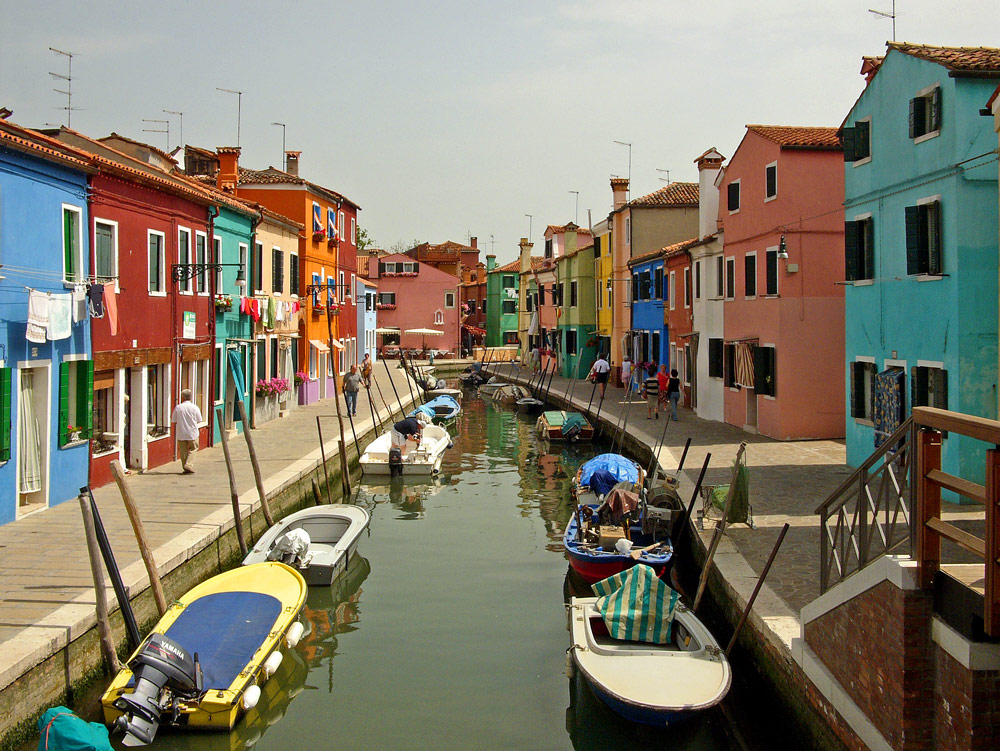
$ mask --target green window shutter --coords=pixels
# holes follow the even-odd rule
[[[867,121],[855,123],[854,152],[854,160],[860,160],[871,156],[870,131],[871,122]]]
[[[93,402],[94,362],[90,360],[77,362],[76,396],[77,422],[82,427],[81,438],[91,438],[93,429]]]
[[[59,395],[58,418],[58,441],[60,446],[64,446],[69,441],[69,433],[68,429],[69,421],[69,387],[70,363],[64,362],[59,364]]]
[[[941,251],[941,217],[940,202],[936,201],[922,207],[925,215],[927,228],[926,235],[927,254],[926,269],[927,273],[934,274],[942,273],[943,269]]]
[[[920,206],[906,206],[905,211],[906,267],[908,276],[920,273],[920,263],[921,259],[920,246]]]
[[[934,375],[933,392],[933,401],[935,406],[941,409],[948,409],[947,371],[942,369],[935,371]]]
[[[908,134],[911,139],[924,135],[924,131],[926,99],[922,97],[915,97],[909,101],[909,114],[908,119],[909,129]]]
[[[850,415],[853,417],[858,417],[858,402],[859,370],[857,361],[849,363],[849,380],[850,402]]]
[[[861,260],[863,267],[864,278],[873,280],[875,278],[874,247],[874,223],[872,219],[868,218],[861,223],[861,232],[863,232],[864,246],[863,244],[864,251]]]
[[[845,230],[844,234],[845,242],[845,280],[852,281],[859,279],[858,246],[858,222],[848,220],[845,224]]]
[[[0,461],[6,461],[10,459],[11,451],[11,398],[12,368],[0,368]]]
[[[63,208],[64,250],[64,258],[65,278],[70,279],[75,278],[75,265],[74,248],[73,213]]]
[[[930,127],[928,132],[932,132],[936,130],[940,129],[942,120],[941,103],[941,87],[937,86],[933,91],[930,97],[924,100],[931,107],[930,118]]]
[[[854,127],[845,127],[842,131],[842,141],[844,160],[846,162],[853,162],[857,158],[855,153],[856,145],[856,131]]]

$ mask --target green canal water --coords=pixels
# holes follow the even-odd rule
[[[733,712],[715,709],[680,727],[663,729],[635,726],[619,718],[592,695],[582,678],[567,679],[565,656],[568,640],[563,595],[567,567],[560,534],[570,513],[569,482],[579,464],[604,448],[599,445],[567,448],[542,445],[533,434],[533,420],[488,404],[469,392],[441,477],[431,482],[377,485],[361,480],[355,501],[371,510],[372,521],[347,574],[330,589],[311,590],[304,616],[307,634],[265,688],[261,703],[230,735],[160,731],[154,748],[203,750],[255,748],[261,751],[322,748],[403,750],[412,749],[692,749],[706,751],[749,748],[782,747],[763,742],[753,724],[733,725]],[[726,703],[732,706],[746,690],[737,684]]]

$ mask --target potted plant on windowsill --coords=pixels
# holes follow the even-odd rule
[[[81,435],[84,430],[82,426],[67,425],[68,443],[73,443],[81,440]]]
[[[313,230],[312,236],[314,241],[320,242],[326,239],[326,234],[325,230]]]

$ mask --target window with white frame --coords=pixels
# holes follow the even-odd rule
[[[191,247],[191,233],[189,229],[185,228],[178,228],[178,263],[182,265],[190,265],[192,262]],[[192,280],[188,277],[178,282],[179,294],[192,294]]]
[[[147,234],[148,251],[147,256],[147,268],[148,292],[153,295],[166,295],[165,282],[165,237],[164,233],[148,229]]]
[[[857,420],[871,422],[874,418],[875,378],[877,374],[877,369],[873,358],[859,358],[854,362],[849,363],[850,371],[850,415]]]
[[[378,305],[388,305],[395,306],[396,302],[396,294],[393,292],[382,292],[378,294]]]
[[[856,167],[871,161],[871,116],[855,121],[854,126],[842,128],[842,140],[845,162],[852,162]]]
[[[82,220],[82,211],[80,207],[62,204],[63,226],[63,280],[72,282],[81,281],[85,278],[83,253]]]
[[[213,252],[212,259],[213,263],[221,263],[222,257],[222,238],[215,234],[212,239]],[[217,294],[221,294],[224,290],[223,270],[221,267],[216,270],[215,289]]]
[[[689,308],[691,304],[691,271],[690,266],[683,268],[684,298],[684,307]]]
[[[196,231],[195,236],[195,263],[200,266],[196,279],[196,288],[199,295],[209,295],[208,272],[204,265],[208,263],[207,237],[205,233]]]
[[[345,214],[342,210],[339,213],[339,236],[342,240],[345,236]]]
[[[204,419],[208,414],[209,395],[211,390],[209,362],[206,358],[205,360],[189,361],[180,363],[181,383],[181,390],[188,389],[192,392],[192,403],[198,407]],[[207,418],[201,424],[207,424]]]
[[[250,278],[248,266],[248,262],[249,250],[248,245],[244,243],[240,243],[238,247],[240,268],[244,276],[244,280],[248,280]],[[244,285],[249,282],[244,281]],[[220,251],[221,249],[221,243],[220,245]]]
[[[871,213],[855,216],[853,221],[845,221],[845,281],[874,280],[874,225]]]
[[[357,231],[356,218],[352,216],[351,221],[351,232],[350,236],[352,245],[357,245]]]
[[[254,245],[254,261],[253,286],[255,294],[264,294],[263,272],[264,266],[264,249],[262,243],[256,242]]]
[[[726,283],[725,298],[729,300],[735,299],[735,257],[729,257],[725,259],[726,271]]]
[[[146,426],[147,435],[152,438],[169,435],[170,401],[170,364],[162,363],[147,366],[147,403]]]
[[[341,270],[338,274],[339,278],[337,293],[338,300],[343,303],[350,296],[350,292],[345,287],[345,272]]]
[[[716,261],[716,276],[717,286],[716,297],[721,298],[725,297],[725,277],[724,260],[722,256],[717,256]]]
[[[437,326],[444,323],[444,316],[442,310],[436,310],[434,316],[434,322]]]
[[[745,298],[750,299],[756,297],[757,291],[757,279],[756,252],[751,252],[746,254],[745,259],[745,277],[744,281],[745,291]]]
[[[284,253],[283,249],[277,246],[272,246],[272,290],[274,294],[280,295],[284,295],[285,291],[284,274]]]
[[[445,308],[450,309],[455,307],[456,296],[454,291],[445,292],[444,298],[444,302]]]
[[[625,220],[625,237],[626,245],[631,245],[631,219],[629,215]]]
[[[668,296],[669,302],[669,309],[674,310],[676,306],[676,271],[669,271],[669,286]]]
[[[948,396],[947,371],[943,369],[943,363],[918,361],[917,366],[911,368],[911,399],[913,407],[925,406],[942,409],[948,409]]]
[[[905,215],[906,266],[908,275],[939,275],[943,273],[941,218],[941,204],[938,196],[919,200],[915,206],[905,206]]]
[[[909,137],[917,142],[934,136],[939,133],[941,125],[941,87],[936,84],[919,92],[909,103]]]
[[[696,261],[694,266],[695,270],[694,275],[694,300],[701,300],[701,272],[702,264],[700,260]]]
[[[93,411],[92,450],[94,455],[117,451],[121,443],[121,436],[118,430],[118,416],[116,391],[116,370],[105,370],[95,372],[93,386]]]
[[[219,343],[215,345],[214,356],[214,364],[215,380],[214,385],[215,403],[218,404],[223,401],[223,379],[225,372],[223,353],[223,345]]]
[[[736,179],[727,185],[727,208],[730,214],[733,214],[739,211],[740,207],[740,179]]]
[[[299,257],[297,252],[291,251],[289,258],[289,293],[292,297],[296,297],[300,294],[299,277]]]
[[[62,446],[92,437],[93,423],[94,361],[85,359],[67,359],[59,364],[58,423],[58,444]]]
[[[765,294],[768,296],[774,296],[778,295],[778,247],[772,247],[765,250]]]
[[[773,162],[765,166],[765,202],[771,201],[777,197],[777,162]]]
[[[103,283],[114,281],[116,291],[119,291],[118,276],[118,222],[100,219],[95,219],[95,263],[94,274],[98,283]]]

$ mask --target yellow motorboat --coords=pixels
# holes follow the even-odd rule
[[[230,731],[243,713],[255,707],[261,696],[261,685],[276,672],[283,659],[283,648],[292,649],[300,638],[304,627],[297,619],[306,599],[307,587],[304,578],[292,568],[274,561],[241,567],[215,576],[200,584],[173,603],[113,681],[102,698],[105,722],[125,734],[124,746],[146,745],[152,741],[160,724],[214,730]]]

